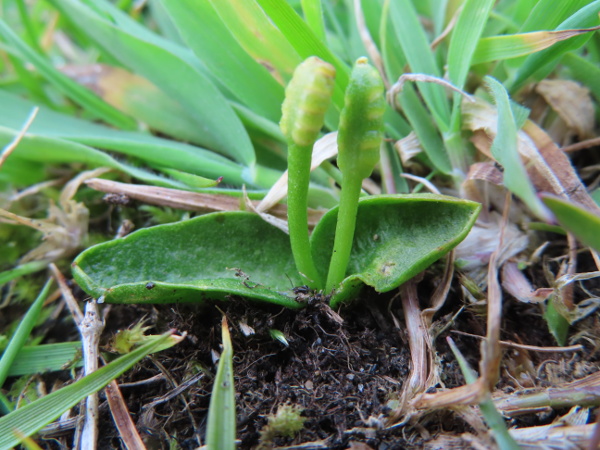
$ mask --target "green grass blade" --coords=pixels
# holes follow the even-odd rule
[[[491,428],[493,435],[500,450],[519,450],[520,446],[518,444],[510,434],[506,426],[504,419],[496,407],[489,394],[482,400],[479,406],[487,424]],[[451,338],[448,338],[449,345],[458,362],[462,373],[467,383],[472,384],[476,382],[477,377],[460,351]]]
[[[52,283],[52,279],[47,281],[42,290],[21,321],[0,359],[0,387],[3,385],[10,371],[10,368],[22,347],[29,337],[33,328],[36,323],[44,303],[48,295]]]
[[[213,7],[209,2],[199,2],[191,0],[163,0],[163,4],[178,28],[181,35],[188,45],[198,57],[221,82],[230,91],[249,108],[271,120],[278,121],[281,115],[281,106],[284,96],[284,87],[273,78],[265,67],[256,61],[240,46],[235,38],[226,27]]]
[[[554,214],[558,222],[567,230],[571,232],[584,244],[593,248],[600,252],[600,235],[597,230],[600,230],[600,217],[581,207],[567,200],[553,196],[548,195],[544,195],[542,199],[544,203]]]
[[[468,0],[462,4],[462,10],[452,33],[452,37],[449,46],[447,63],[449,80],[456,86],[462,89],[466,80],[472,60],[477,44],[481,36],[488,19],[490,13],[494,4],[494,0]],[[454,105],[460,106],[460,101],[456,101]]]
[[[570,53],[566,53],[561,60],[561,63],[570,69],[570,74],[572,78],[580,82],[591,91],[597,102],[600,102],[600,83],[597,82],[600,80],[600,66],[589,61],[580,56]]]
[[[122,163],[105,153],[88,146],[60,139],[30,135],[26,135],[20,142],[15,151],[11,154],[11,158],[29,161],[37,164],[52,163],[82,163],[94,167],[108,167],[121,171],[150,184],[167,187],[184,189],[188,188],[181,183],[160,176],[139,168]],[[6,145],[14,139],[19,131],[0,126],[0,146]]]
[[[592,37],[592,33],[587,33],[558,43],[547,49],[529,56],[519,68],[514,76],[507,85],[507,89],[511,92],[514,92],[521,88],[530,77],[546,73],[554,68],[560,58],[568,52],[580,48]],[[600,11],[600,0],[596,0],[582,8],[568,18],[559,25],[556,30],[588,28],[598,25],[599,20],[597,15]]]
[[[563,0],[558,2],[555,0],[539,0],[533,9],[530,9],[527,18],[520,28],[519,32],[527,32],[541,30],[548,30],[556,28],[560,23],[590,2],[589,0]]]
[[[25,141],[38,138],[52,138],[102,148],[137,157],[150,164],[179,170],[210,178],[224,177],[225,182],[240,186],[243,182],[250,183],[250,179],[244,179],[242,174],[244,169],[241,165],[212,152],[186,144],[159,138],[146,134],[116,130],[52,111],[41,107],[28,132],[35,136],[28,135]],[[33,108],[33,104],[0,90],[0,122],[5,130],[11,129],[18,133],[24,119]],[[90,163],[96,165],[106,164],[108,166],[131,173],[130,168],[119,163],[108,155],[98,156],[99,151],[91,149],[81,154],[83,163],[93,153]],[[145,173],[138,169],[136,177],[142,179],[138,175]],[[42,155],[41,161],[46,161],[46,157]],[[56,158],[56,162],[66,162]],[[19,148],[14,154],[20,154]],[[159,179],[154,175],[152,179]]]
[[[272,22],[255,0],[209,0],[229,30],[236,38],[239,43],[254,59],[273,69],[273,74],[284,86],[289,81],[295,68],[302,60],[298,54],[281,32]]]
[[[235,390],[233,372],[233,350],[226,318],[223,316],[222,327],[222,332],[223,348],[219,362],[216,376],[214,380],[208,416],[208,421],[206,435],[207,449],[231,450],[235,450],[236,424],[235,397]]]
[[[334,66],[336,70],[336,82],[332,101],[339,110],[343,109],[344,101],[344,94],[348,84],[350,71],[348,67],[337,58],[318,38],[288,3],[284,0],[257,0],[260,5],[294,48],[303,60],[311,56],[316,56]]]
[[[537,196],[534,188],[528,176],[519,154],[517,146],[517,120],[513,114],[508,95],[503,85],[493,78],[488,76],[485,79],[496,104],[498,113],[497,133],[492,145],[491,152],[496,161],[503,166],[504,184],[509,190],[523,200],[536,216],[544,220],[550,220],[548,212]]]
[[[187,51],[153,34],[106,2],[94,0],[94,6],[110,17],[110,21],[82,3],[75,0],[53,0],[53,4],[67,17],[109,54],[118,60],[133,72],[141,75],[178,101],[196,121],[205,138],[203,145],[243,163],[247,166],[252,166],[255,162],[253,147],[244,128],[225,98],[208,78],[201,72],[199,61]]]
[[[136,125],[135,121],[108,104],[90,91],[76,83],[58,71],[47,61],[41,56],[34,51],[14,33],[2,19],[0,19],[0,37],[11,46],[14,48],[21,59],[34,65],[39,72],[49,81],[53,83],[59,90],[71,99],[85,108],[91,113],[101,119],[120,128],[129,129],[134,129]]]
[[[48,263],[43,261],[32,261],[18,266],[13,269],[2,272],[0,272],[0,287],[6,283],[24,275],[37,272],[47,267]]]
[[[0,449],[4,450],[18,445],[22,438],[16,436],[16,431],[22,436],[30,436],[60,416],[63,412],[72,407],[88,396],[104,387],[131,367],[145,356],[161,349],[167,348],[177,343],[179,339],[166,333],[159,339],[149,343],[116,360],[74,383],[49,394],[0,418]]]
[[[441,77],[441,72],[436,63],[434,54],[430,47],[425,33],[412,3],[408,0],[398,0],[390,2],[390,14],[397,36],[412,72],[426,74]],[[426,103],[429,108],[440,131],[444,132],[448,130],[450,123],[450,107],[444,90],[441,86],[428,83],[417,83]]]
[[[9,370],[8,376],[32,375],[49,371],[59,371],[72,367],[73,363],[76,367],[80,367],[83,363],[81,356],[81,342],[77,341],[73,342],[66,342],[22,347]]]
[[[473,58],[473,63],[476,64],[509,59],[527,55],[538,52],[557,44],[566,39],[575,39],[577,36],[571,33],[559,36],[552,32],[541,31],[522,34],[505,35],[488,37],[480,40]]]
[[[323,42],[325,41],[325,30],[322,5],[320,0],[301,0],[302,11],[306,22],[317,38]]]

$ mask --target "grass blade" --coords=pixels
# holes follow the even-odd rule
[[[43,261],[32,261],[18,266],[13,269],[7,270],[3,272],[0,272],[0,286],[21,276],[40,271],[47,267],[47,262]]]
[[[325,41],[325,30],[322,5],[320,0],[301,0],[302,11],[306,22],[317,38],[323,42]]]
[[[52,279],[47,281],[42,290],[21,321],[0,359],[0,387],[3,385],[10,371],[10,368],[24,344],[30,336],[32,330],[36,323],[44,303],[48,295],[52,283]]]
[[[79,367],[84,363],[81,359],[81,341],[67,342],[22,347],[13,363],[9,368],[8,376],[32,375],[49,371],[58,371],[67,369],[73,366]]]
[[[210,2],[199,2],[191,0],[163,0],[164,5],[184,40],[208,69],[239,99],[247,106],[259,114],[273,121],[278,121],[281,115],[281,106],[284,96],[284,88],[270,74],[265,67],[256,61],[240,46],[235,38],[228,30],[213,7]]]
[[[504,185],[513,193],[523,200],[535,215],[545,220],[549,220],[550,216],[547,210],[538,198],[521,160],[517,147],[517,123],[511,107],[508,95],[503,85],[493,78],[488,76],[485,79],[496,104],[498,113],[497,133],[492,145],[491,151],[493,156],[504,168]]]
[[[105,102],[89,90],[79,85],[57,70],[47,61],[23,42],[8,26],[1,18],[0,20],[0,37],[15,49],[18,55],[24,62],[28,62],[34,65],[39,72],[49,81],[53,83],[61,92],[99,118],[120,128],[129,129],[135,129],[136,125],[134,120],[116,109]]]
[[[419,20],[413,5],[409,0],[398,0],[390,3],[390,14],[397,36],[412,72],[441,77],[441,73],[436,63],[433,52],[430,47],[424,30]],[[448,130],[450,119],[450,110],[444,89],[440,86],[429,83],[417,83],[422,94],[440,131],[444,132]]]
[[[453,31],[449,47],[447,63],[449,79],[457,88],[463,88],[470,66],[476,63],[473,59],[476,47],[486,24],[490,13],[494,4],[494,0],[468,0],[462,4],[462,10],[459,16],[455,27]],[[461,105],[458,100],[455,104],[457,108]]]
[[[202,72],[198,60],[187,51],[155,35],[106,2],[99,0],[93,0],[93,5],[111,19],[109,20],[81,2],[73,0],[52,0],[59,10],[108,53],[118,60],[132,71],[143,76],[181,104],[195,120],[204,137],[203,145],[243,163],[250,168],[255,162],[253,147],[244,128],[225,98],[214,85]]]
[[[554,67],[559,59],[566,53],[581,47],[591,38],[592,34],[588,33],[556,44],[550,48],[529,56],[519,68],[514,76],[507,85],[507,89],[511,92],[515,92],[523,86],[529,77],[536,76],[543,73],[546,73]],[[598,14],[600,11],[600,0],[596,0],[582,8],[568,18],[559,25],[556,30],[578,29],[594,27],[598,25]]]
[[[285,0],[257,0],[260,5],[294,48],[303,60],[311,56],[316,56],[334,66],[336,70],[336,82],[332,101],[339,111],[343,108],[344,102],[344,95],[349,79],[349,68],[344,64],[325,46]]]
[[[216,376],[214,380],[208,416],[208,422],[206,436],[207,448],[211,449],[234,450],[235,446],[236,425],[235,394],[232,357],[233,357],[233,350],[226,318],[223,316],[222,325],[222,332],[223,348],[219,362]]]
[[[564,199],[549,195],[544,195],[542,199],[544,203],[554,214],[558,222],[566,229],[571,232],[584,244],[593,248],[600,252],[600,236],[597,231],[600,230],[600,217],[573,203]]]
[[[63,412],[72,407],[91,394],[96,392],[123,373],[148,354],[174,345],[182,339],[166,333],[158,339],[147,344],[116,360],[74,383],[49,394],[0,418],[0,449],[9,449],[19,444],[24,436],[30,436],[60,416]]]

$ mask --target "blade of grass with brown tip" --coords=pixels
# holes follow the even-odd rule
[[[591,38],[592,33],[587,33],[558,43],[547,49],[528,56],[516,73],[507,84],[507,88],[510,92],[514,92],[521,88],[531,76],[538,78],[552,71],[560,58],[565,54],[581,47]],[[593,27],[598,25],[599,20],[597,15],[600,11],[600,0],[596,0],[582,8],[561,23],[555,30],[581,29]]]

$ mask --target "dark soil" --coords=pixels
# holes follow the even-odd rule
[[[147,358],[119,380],[127,405],[149,449],[168,449],[171,442],[184,449],[196,448],[204,432],[217,359],[220,352],[222,313],[228,320],[233,341],[239,449],[258,448],[263,427],[281,405],[298,405],[305,420],[303,430],[293,438],[279,437],[262,448],[313,443],[301,448],[358,449],[386,449],[423,448],[430,438],[440,433],[458,434],[471,431],[469,425],[447,411],[433,412],[417,424],[383,429],[410,369],[410,358],[399,300],[371,293],[337,313],[318,300],[303,309],[296,311],[250,303],[238,298],[200,307],[192,305],[112,305],[107,324],[105,345],[116,330],[131,326],[144,316],[155,334],[172,328],[187,333],[187,338],[177,346]],[[543,386],[561,376],[567,381],[598,370],[598,354],[520,353],[519,357],[508,351],[499,387],[507,392],[529,385]],[[479,366],[479,339],[453,333],[457,329],[479,335],[485,334],[485,319],[477,308],[467,308],[435,341],[442,368],[444,386],[448,388],[465,384],[445,338],[451,335],[474,369]],[[505,302],[502,339],[534,345],[555,345],[537,306],[520,304],[509,299]],[[101,448],[121,448],[121,443],[105,403],[101,411]],[[438,315],[440,328],[457,312],[462,303],[454,292]],[[513,425],[537,425],[551,421],[555,414],[520,417]],[[287,346],[270,336],[270,329],[281,330],[289,342]],[[600,328],[598,316],[586,319],[586,329]],[[72,436],[62,441],[69,448]],[[393,313],[402,328],[394,326]]]

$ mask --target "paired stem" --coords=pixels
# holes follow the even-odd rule
[[[350,257],[355,229],[358,206],[358,201],[362,186],[362,178],[343,176],[341,195],[337,221],[333,251],[326,284],[326,292],[330,292],[344,279]]]
[[[322,283],[312,257],[308,228],[307,202],[310,173],[312,146],[306,147],[291,144],[288,150],[288,223],[291,247],[296,267],[306,284],[320,289]]]

